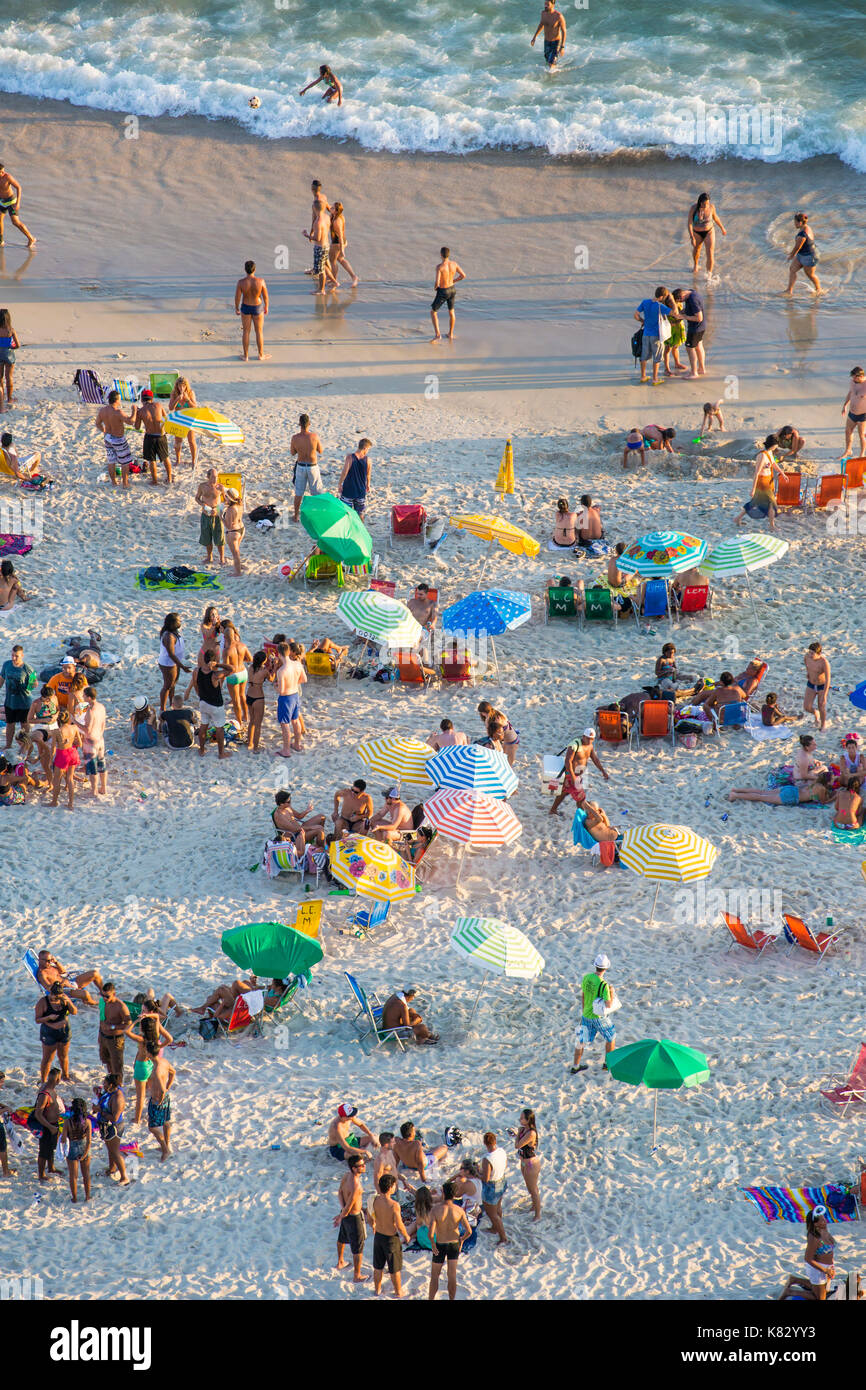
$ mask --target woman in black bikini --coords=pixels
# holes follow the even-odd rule
[[[264,685],[266,681],[273,682],[275,677],[269,665],[268,653],[262,649],[254,653],[246,688],[246,702],[248,709],[249,721],[246,747],[255,754],[261,751],[259,746],[265,705]]]
[[[40,1082],[45,1083],[55,1054],[63,1080],[70,1080],[69,1063],[70,1030],[67,1016],[78,1012],[70,997],[65,994],[62,984],[55,982],[35,1006],[35,1020],[40,1026],[40,1040],[42,1044],[42,1059],[40,1073]]]
[[[693,253],[693,271],[697,273],[701,249],[705,246],[706,271],[708,276],[712,274],[714,266],[714,252],[715,226],[719,228],[723,236],[726,236],[726,231],[719,218],[707,192],[701,192],[689,211],[687,225]]]
[[[85,1100],[81,1097],[76,1097],[72,1100],[70,1111],[65,1121],[64,1136],[68,1143],[67,1160],[68,1176],[72,1202],[77,1203],[78,1173],[80,1168],[84,1191],[84,1200],[89,1202],[91,1193],[90,1170],[92,1131]]]
[[[527,1108],[520,1111],[519,1126],[515,1139],[515,1148],[520,1159],[521,1170],[532,1205],[534,1222],[539,1220],[541,1215],[541,1201],[538,1188],[539,1175],[542,1159],[537,1155],[538,1136],[534,1111]]]

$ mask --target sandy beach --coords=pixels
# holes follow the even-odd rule
[[[660,820],[689,825],[720,850],[707,892],[763,894],[820,927],[828,915],[847,930],[834,957],[728,952],[728,935],[705,898],[665,888],[651,926],[652,886],[624,869],[599,870],[571,841],[569,802],[554,819],[540,763],[591,723],[598,706],[648,683],[663,641],[675,640],[682,670],[713,676],[762,656],[785,712],[802,710],[804,649],[819,639],[832,663],[830,719],[817,753],[835,760],[843,733],[860,728],[846,693],[863,680],[862,541],[816,514],[779,517],[787,555],[753,577],[757,621],[741,580],[718,581],[714,615],[643,634],[629,616],[616,630],[543,622],[546,580],[562,571],[588,579],[604,565],[546,552],[557,497],[593,493],[612,541],[672,528],[720,541],[748,496],[757,442],[788,420],[805,435],[804,473],[836,472],[843,448],[840,408],[862,347],[865,179],[828,158],[781,166],[631,157],[589,161],[515,152],[409,157],[317,141],[259,141],[235,127],[194,118],[142,120],[137,140],[125,139],[122,116],[0,96],[0,152],[26,189],[21,212],[39,240],[30,257],[7,222],[0,290],[20,336],[14,409],[2,417],[20,449],[39,448],[49,476],[35,549],[15,565],[33,600],[0,615],[0,647],[19,641],[36,669],[60,656],[64,637],[96,627],[121,660],[98,688],[108,711],[109,797],[99,802],[82,790],[72,815],[41,798],[1,812],[6,885],[0,952],[0,1057],[6,1102],[33,1103],[40,1061],[33,984],[20,963],[26,947],[46,944],[66,963],[98,967],[129,996],[150,984],[194,1005],[234,971],[219,949],[221,931],[243,922],[293,919],[299,886],[256,872],[283,769],[271,696],[260,758],[240,750],[227,762],[129,746],[131,699],[158,696],[158,630],[172,608],[192,638],[209,601],[234,620],[251,651],[278,629],[301,641],[346,639],[334,589],[287,585],[279,568],[306,553],[291,516],[290,436],[303,409],[323,439],[327,488],[361,434],[373,439],[373,488],[367,517],[381,569],[402,594],[426,577],[448,605],[476,586],[485,547],[453,529],[435,556],[387,545],[391,505],[419,501],[431,512],[501,510],[543,545],[535,561],[494,550],[483,583],[532,593],[532,623],[497,640],[501,676],[472,690],[400,691],[366,681],[306,687],[306,752],[287,764],[295,799],[329,812],[333,790],[364,774],[354,747],[388,732],[425,738],[445,716],[475,739],[482,697],[504,710],[521,734],[513,808],[524,829],[511,849],[471,853],[457,891],[458,848],[439,836],[417,901],[393,912],[394,934],[381,945],[340,934],[349,899],[324,895],[324,959],[314,972],[315,1013],[281,1033],[175,1052],[175,1157],[161,1166],[147,1131],[129,1190],[97,1177],[91,1207],[71,1208],[65,1180],[38,1194],[30,1146],[14,1180],[0,1180],[0,1268],[44,1279],[46,1298],[146,1298],[155,1263],[164,1299],[366,1299],[333,1266],[338,1166],[324,1152],[327,1121],[348,1100],[376,1133],[410,1119],[436,1143],[450,1123],[464,1131],[462,1156],[478,1156],[488,1127],[510,1148],[503,1248],[484,1236],[460,1265],[461,1297],[476,1299],[767,1299],[802,1261],[802,1226],[764,1222],[738,1188],[851,1181],[857,1172],[858,1124],[822,1113],[818,1083],[848,1066],[862,1038],[863,849],[832,842],[829,810],[728,804],[732,786],[760,786],[797,743],[758,743],[739,731],[689,747],[599,750],[611,780],[589,779],[615,826]],[[107,378],[176,369],[245,431],[241,449],[202,446],[196,474],[183,463],[173,487],[109,489],[92,409],[77,404],[71,376],[85,365]],[[640,388],[630,354],[634,307],[659,284],[691,284],[684,212],[706,186],[731,232],[717,247],[719,282],[706,290],[708,379]],[[710,1082],[659,1096],[660,1148],[651,1154],[652,1095],[608,1078],[595,1045],[587,1074],[568,1075],[583,976],[603,949],[619,996],[618,1041],[668,1037],[707,1053]],[[147,565],[201,565],[195,490],[209,462],[244,472],[246,508],[275,501],[283,521],[267,535],[247,524],[241,578],[219,571],[222,593],[140,593],[134,576]],[[534,988],[492,979],[467,1030],[478,977],[448,946],[455,919],[464,914],[501,917],[525,931],[547,962]],[[356,1040],[344,969],[381,995],[416,982],[440,1046],[366,1057]],[[323,303],[311,295],[305,227],[311,177],[346,205],[350,258],[362,283]],[[820,228],[827,298],[782,300],[792,211],[805,205]],[[269,283],[268,362],[243,364],[231,294],[249,255]],[[465,269],[454,344],[430,345],[429,289],[443,243]],[[528,1104],[539,1116],[543,1218],[535,1224],[506,1130]],[[624,475],[619,461],[626,430],[654,422],[676,426],[682,451]],[[72,1022],[72,1096],[100,1079],[93,1017],[83,1009]],[[866,1268],[861,1224],[835,1226],[838,1269]],[[517,491],[500,504],[492,487],[506,437],[513,439]],[[727,429],[698,443],[702,400],[723,398]],[[425,1296],[428,1258],[406,1256],[406,1292]]]

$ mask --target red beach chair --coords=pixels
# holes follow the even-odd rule
[[[419,504],[408,504],[392,506],[389,524],[389,545],[393,546],[395,539],[421,539],[423,544],[425,523],[427,518],[425,508]]]
[[[777,940],[776,936],[757,929],[751,930],[743,924],[737,916],[722,912],[722,918],[729,931],[732,939],[729,944],[728,951],[732,949],[734,945],[739,945],[760,955]]]
[[[841,1074],[832,1075],[823,1082],[820,1093],[834,1113],[846,1114],[849,1107],[853,1104],[866,1104],[866,1041],[861,1046],[850,1073],[847,1077]]]
[[[838,941],[841,935],[841,931],[827,932],[813,932],[801,918],[787,913],[783,913],[783,918],[791,938],[788,953],[797,945],[823,959],[827,953]]]

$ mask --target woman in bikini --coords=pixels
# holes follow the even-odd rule
[[[274,675],[269,668],[268,655],[264,650],[259,650],[253,656],[247,684],[244,692],[247,706],[249,721],[246,747],[255,754],[260,752],[260,741],[265,705],[265,683],[274,681]]]
[[[42,1058],[40,1070],[40,1082],[46,1081],[55,1053],[63,1080],[70,1081],[69,1068],[70,1029],[67,1015],[76,1015],[77,1009],[73,1002],[65,992],[60,982],[55,982],[35,1006],[35,1022],[39,1024],[42,1049]]]
[[[154,1057],[158,1057],[161,1048],[173,1042],[173,1037],[164,1027],[160,1019],[158,1008],[155,1000],[143,1002],[138,1033],[130,1026],[125,1034],[139,1046],[133,1068],[133,1075],[135,1086],[135,1115],[134,1124],[138,1126],[142,1117],[146,1093],[146,1084],[153,1070],[154,1064]]]
[[[355,288],[360,281],[345,257],[347,247],[344,210],[341,202],[335,202],[331,211],[331,242],[329,252],[330,265],[336,282],[338,264],[344,268],[351,278],[351,287]]]
[[[513,765],[520,740],[518,732],[503,713],[493,707],[486,701],[481,701],[477,707],[477,711],[487,731],[487,735],[489,739],[491,721],[501,722],[504,726],[499,750],[504,752],[510,764]]]
[[[840,786],[836,792],[833,825],[839,828],[856,830],[861,828],[863,823],[863,802],[860,794],[861,784],[859,777],[851,777],[845,786]]]
[[[51,757],[51,740],[56,729],[59,706],[58,698],[50,687],[45,685],[38,696],[32,702],[25,725],[26,732],[33,738],[43,772],[50,786],[52,780]]]
[[[68,1144],[66,1161],[72,1202],[77,1203],[78,1175],[80,1169],[84,1192],[84,1200],[89,1202],[91,1193],[90,1172],[92,1130],[85,1100],[80,1095],[72,1099],[70,1110],[64,1125],[64,1137]]]
[[[805,1301],[826,1301],[830,1278],[835,1274],[834,1252],[835,1240],[829,1233],[827,1222],[827,1208],[819,1204],[806,1217],[807,1241],[804,1257],[807,1278],[790,1275],[777,1301],[786,1301],[794,1287],[800,1290]]]
[[[101,1137],[106,1147],[109,1164],[105,1174],[110,1177],[114,1172],[118,1173],[122,1185],[128,1185],[129,1181],[120,1147],[120,1143],[124,1128],[123,1114],[125,1109],[125,1098],[121,1083],[122,1077],[114,1072],[104,1077],[103,1090],[94,1087],[94,1093],[97,1097],[96,1113]]]
[[[519,1157],[522,1175],[531,1201],[534,1221],[539,1220],[541,1215],[541,1201],[539,1193],[539,1176],[542,1159],[537,1155],[538,1139],[537,1126],[534,1112],[527,1108],[520,1112],[519,1125],[515,1138],[515,1148]]]
[[[224,493],[229,505],[226,507],[223,518],[225,537],[234,565],[232,572],[233,576],[240,576],[242,572],[240,556],[240,546],[245,532],[240,497],[237,491],[230,487],[225,487]]]
[[[50,804],[54,807],[58,806],[61,784],[65,777],[68,800],[68,809],[72,810],[74,802],[74,772],[80,761],[78,749],[83,745],[81,731],[72,723],[68,711],[62,709],[57,715],[57,727],[52,737],[51,750],[53,774],[53,798]]]
[[[573,549],[577,541],[578,514],[570,509],[569,503],[566,498],[559,498],[557,505],[552,542],[555,548]]]
[[[726,236],[726,231],[717,215],[716,210],[707,192],[702,192],[689,210],[687,226],[693,254],[693,271],[697,273],[701,249],[705,248],[706,267],[707,275],[712,274],[714,267],[714,251],[715,227],[719,228],[723,236]]]
[[[223,664],[227,670],[226,684],[231,700],[233,711],[239,723],[244,726],[249,718],[246,696],[246,686],[248,678],[246,664],[252,662],[253,656],[241,639],[237,629],[232,623],[226,621],[223,625],[225,640]]]
[[[768,519],[770,531],[775,531],[775,517],[777,513],[775,494],[775,475],[786,477],[785,473],[777,461],[775,455],[779,442],[775,435],[770,435],[765,438],[763,446],[757,455],[751,496],[734,523],[739,526],[748,517],[754,520]]]
[[[749,801],[772,805],[794,806],[815,803],[828,806],[835,799],[828,772],[821,772],[810,782],[803,785],[790,784],[771,789],[733,789],[728,795],[729,801]]]
[[[189,407],[194,407],[198,404],[194,393],[187,378],[183,376],[179,376],[172,390],[168,408],[169,412]],[[186,430],[169,422],[166,427],[165,432],[174,436],[175,464],[179,467],[183,440],[185,436],[189,446],[191,467],[195,466],[197,451],[195,431],[191,429]]]

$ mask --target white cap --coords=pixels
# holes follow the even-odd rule
[[[65,656],[61,662],[61,666],[65,666],[69,665],[74,667],[76,664],[75,659],[71,656]]]
[[[610,967],[610,959],[606,954],[602,953],[596,956],[594,963],[596,969],[605,969]]]
[[[583,738],[595,738],[595,729],[592,727],[586,727],[583,733]]]

